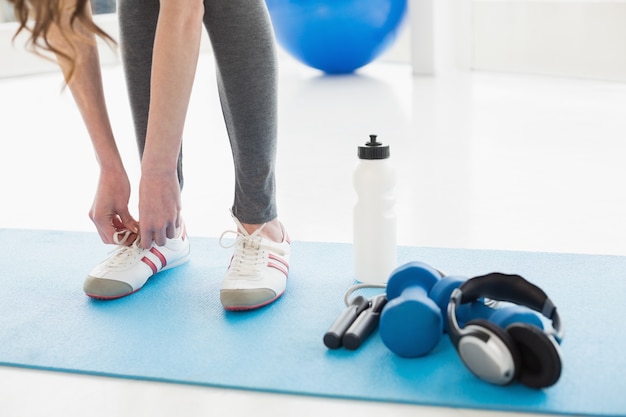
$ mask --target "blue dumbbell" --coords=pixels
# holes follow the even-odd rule
[[[482,319],[487,320],[497,325],[503,329],[514,323],[525,323],[533,325],[538,328],[544,330],[544,325],[539,315],[531,309],[524,306],[516,305],[508,305],[503,307],[491,308],[480,302],[475,302],[459,306],[465,308],[461,309],[457,308],[457,319],[460,326],[464,326],[468,321],[476,319]],[[447,329],[447,321],[445,326]]]
[[[447,308],[451,293],[468,278],[459,276],[443,276],[439,271],[422,262],[411,262],[397,268],[391,275],[387,285],[387,302],[380,316],[379,333],[384,344],[394,353],[403,357],[417,357],[426,355],[438,344],[443,334],[447,329]],[[460,324],[479,318],[493,321],[501,325],[507,325],[513,322],[525,322],[542,327],[541,322],[537,315],[528,309],[519,306],[494,309],[481,302],[475,302],[460,306],[457,310],[457,318]]]
[[[386,290],[387,302],[381,313],[379,325],[379,333],[384,344],[393,352],[402,357],[415,357],[424,355],[431,351],[439,341],[442,335],[445,321],[440,308],[429,296],[429,292],[441,279],[443,274],[425,263],[415,261],[402,265],[392,272],[388,281]]]

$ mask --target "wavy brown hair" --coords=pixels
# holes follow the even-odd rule
[[[89,0],[7,0],[13,4],[18,27],[14,39],[23,31],[29,32],[30,36],[27,41],[27,46],[32,52],[45,57],[45,52],[51,52],[59,58],[70,62],[70,69],[65,81],[70,82],[73,75],[79,58],[76,46],[77,41],[89,41],[86,35],[93,34],[100,37],[110,45],[116,45],[115,40],[95,24],[91,16]],[[57,30],[67,49],[53,44],[50,39],[52,30]],[[87,34],[78,31],[76,27],[77,22],[86,30]]]

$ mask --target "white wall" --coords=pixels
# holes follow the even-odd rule
[[[508,71],[626,81],[626,0],[473,0],[473,68],[480,70]]]
[[[626,0],[409,0],[409,15],[396,42],[381,59],[397,62],[412,63],[414,72],[419,75],[433,75],[449,68],[533,73],[626,81]],[[0,77],[4,77],[57,70],[56,66],[24,51],[24,38],[18,38],[13,45],[10,40],[17,27],[13,24],[0,24]],[[118,33],[115,15],[97,15],[97,22],[116,39]],[[107,46],[102,51],[103,65],[118,62],[118,57]],[[203,50],[211,49],[205,39]]]

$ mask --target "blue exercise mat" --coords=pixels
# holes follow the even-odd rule
[[[108,252],[95,233],[0,229],[0,364],[41,369],[276,392],[453,407],[560,414],[626,416],[626,334],[622,318],[626,309],[626,257],[455,249],[399,248],[400,263],[416,260],[426,262],[450,274],[472,276],[494,271],[518,273],[543,288],[558,306],[567,331],[562,348],[564,371],[557,385],[538,391],[516,384],[500,388],[477,380],[462,364],[446,336],[426,358],[402,359],[387,350],[376,333],[357,351],[329,350],[322,343],[324,332],[343,308],[343,292],[352,284],[351,245],[294,241],[288,289],[284,297],[269,307],[246,313],[225,313],[219,302],[219,285],[231,252],[220,247],[216,239],[191,237],[192,259],[188,264],[153,277],[143,289],[132,296],[112,301],[95,301],[82,294],[82,282],[86,273]]]

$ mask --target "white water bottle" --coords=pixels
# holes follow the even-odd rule
[[[396,179],[395,170],[390,160],[390,148],[377,141],[377,135],[370,135],[370,141],[363,146],[358,146],[358,156],[359,160],[353,176],[353,182],[357,197],[357,201],[354,207],[353,220],[354,274],[357,280],[363,283],[372,283],[383,284],[387,282],[391,273],[397,266],[396,220],[394,191]]]

